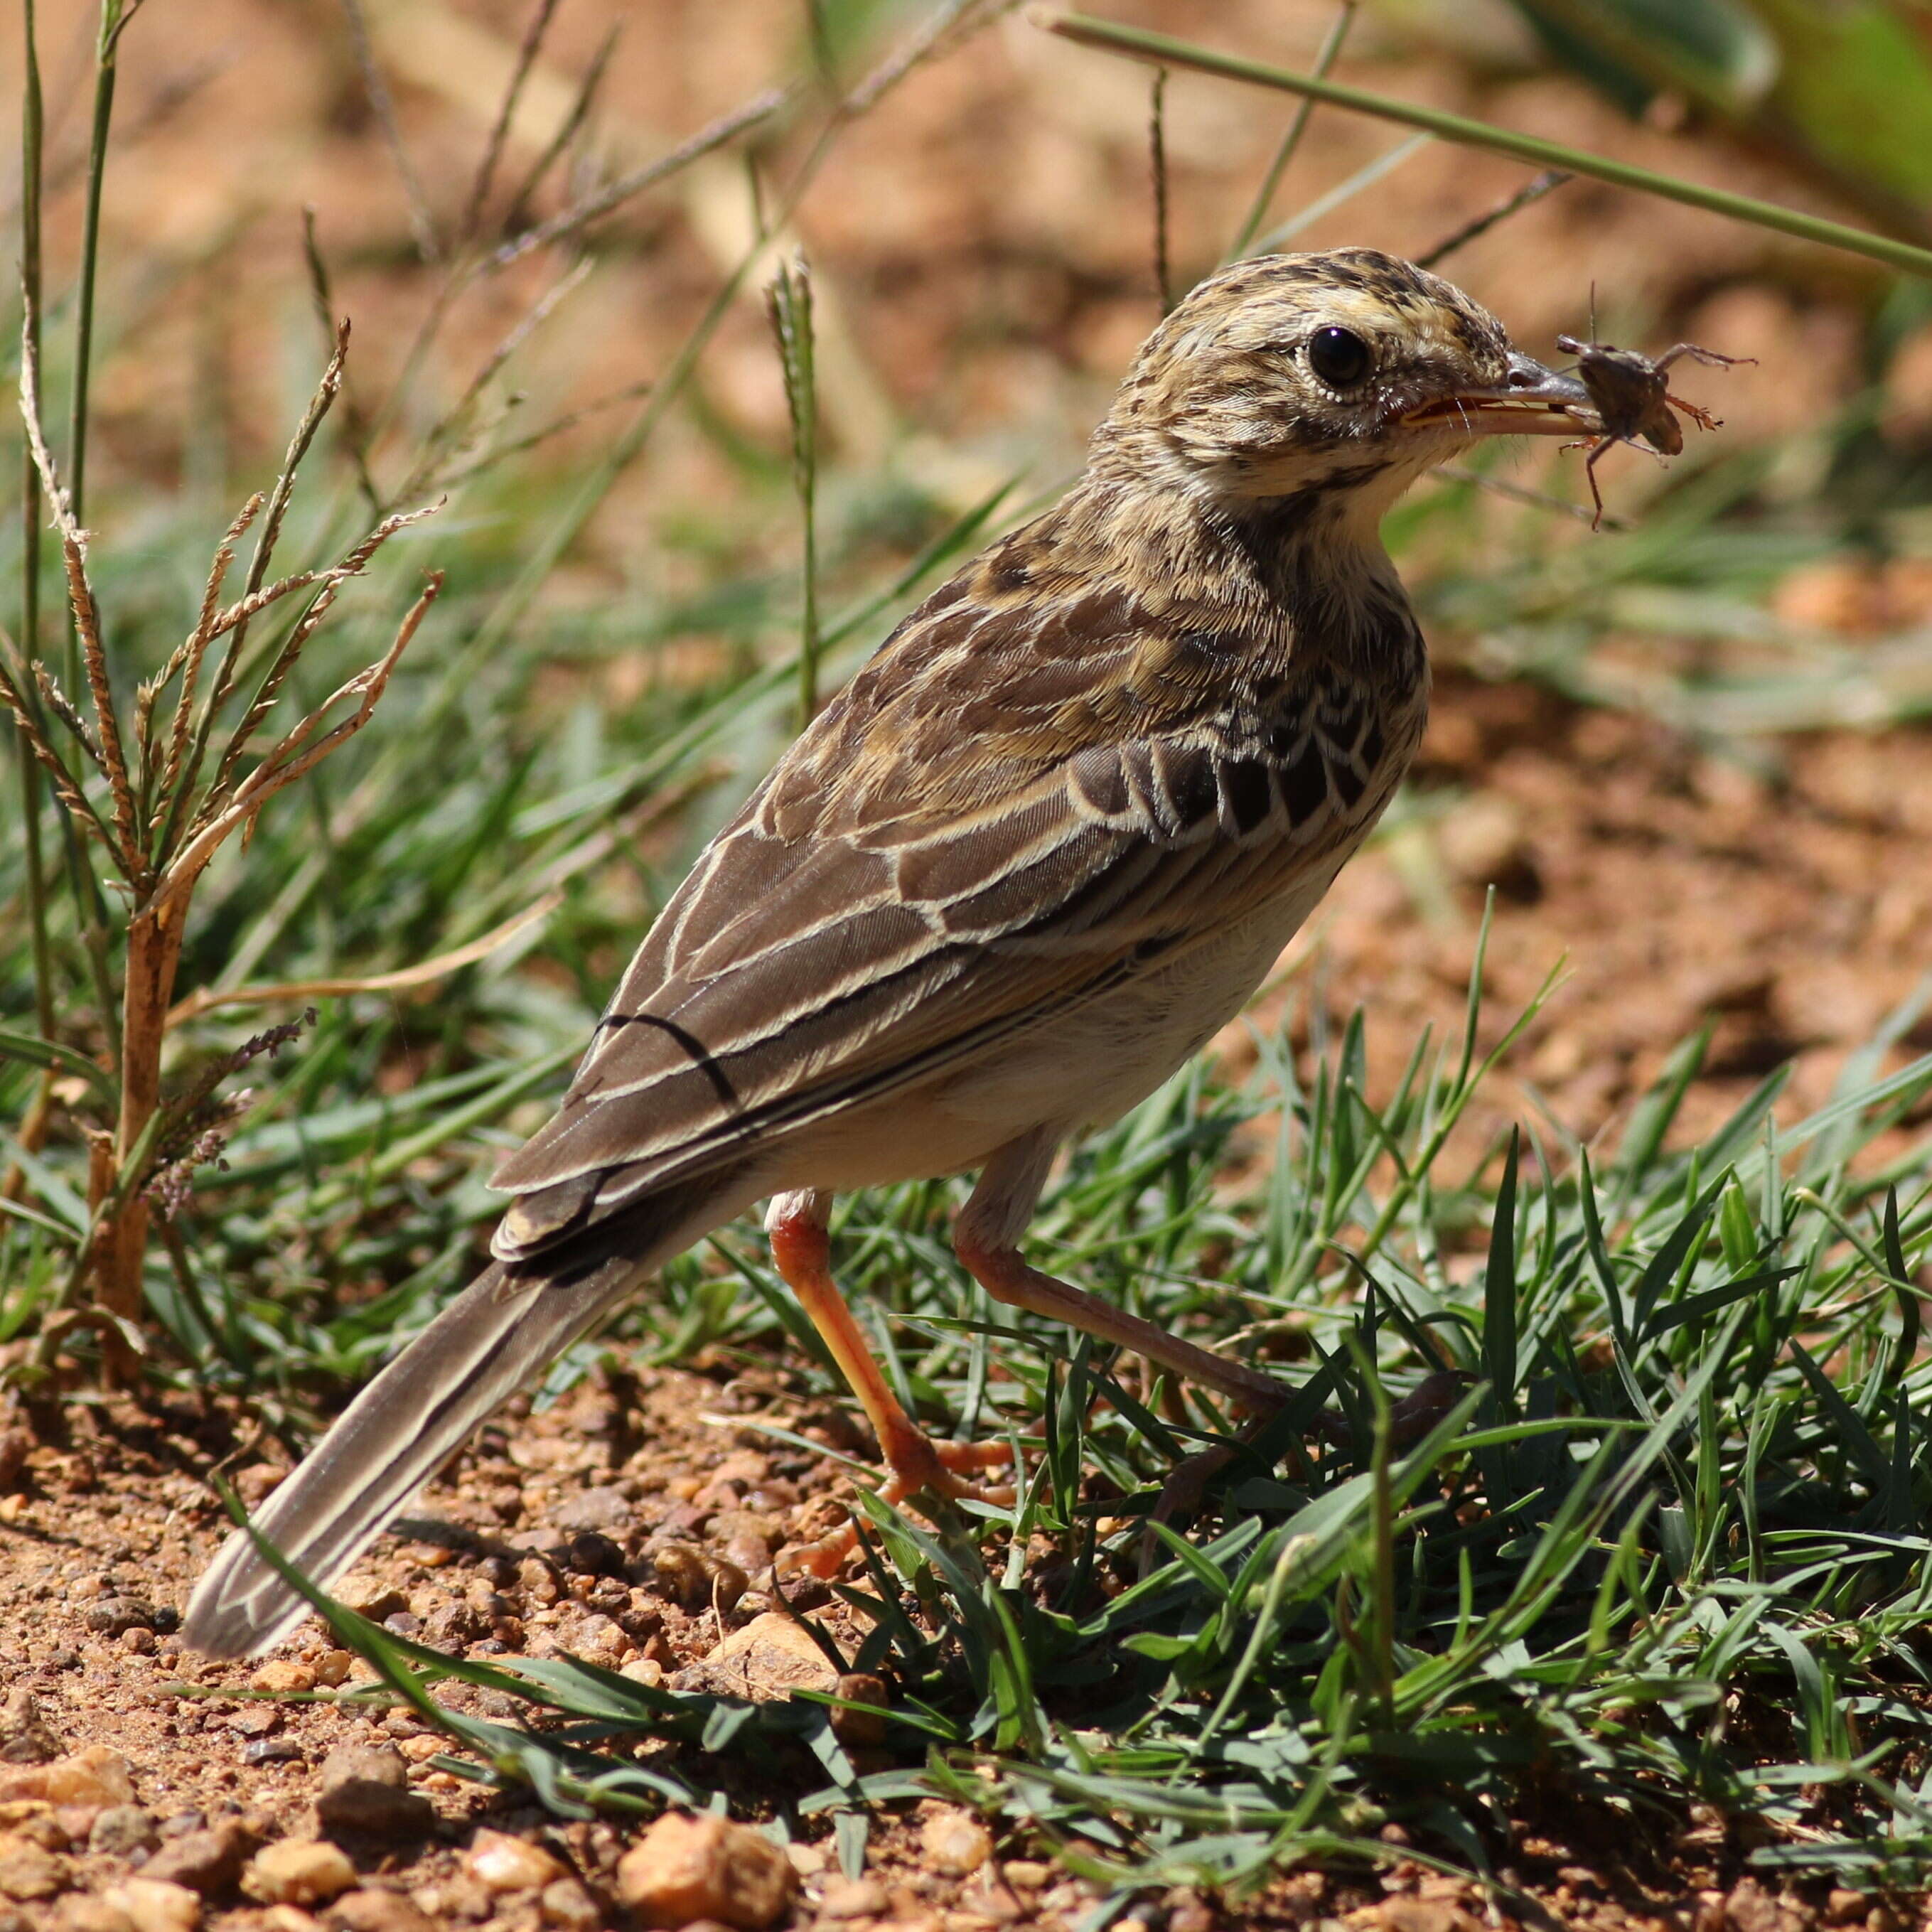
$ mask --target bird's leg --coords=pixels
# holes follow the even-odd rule
[[[893,1504],[926,1490],[942,1496],[1010,1502],[1011,1493],[976,1492],[962,1475],[1012,1460],[1004,1444],[934,1444],[915,1423],[890,1388],[830,1272],[828,1218],[832,1196],[826,1192],[805,1190],[775,1198],[766,1222],[776,1267],[818,1330],[871,1423],[891,1474],[882,1496]],[[787,1553],[789,1566],[825,1576],[834,1573],[856,1545],[856,1532],[848,1527],[819,1542]]]
[[[1055,1319],[1138,1354],[1174,1374],[1270,1414],[1293,1393],[1268,1375],[1183,1340],[1152,1323],[1028,1265],[1018,1250],[1017,1238],[1031,1214],[1054,1150],[1055,1142],[1042,1134],[1028,1136],[994,1154],[955,1224],[952,1240],[962,1264],[997,1301]]]

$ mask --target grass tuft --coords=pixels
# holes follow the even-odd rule
[[[1780,1126],[1774,1076],[1706,1139],[1671,1144],[1702,1042],[1673,1058],[1612,1154],[1550,1162],[1521,1131],[1470,1155],[1452,1130],[1497,1063],[1474,1048],[1478,982],[1466,1037],[1420,1053],[1396,1096],[1378,1106],[1363,1090],[1366,1022],[1358,1015],[1303,1084],[1270,1042],[1250,1083],[1226,1090],[1190,1070],[1078,1156],[1042,1210],[1048,1265],[1108,1285],[1163,1326],[1286,1357],[1285,1371],[1348,1420],[1350,1441],[1292,1450],[1283,1430],[1247,1440],[1198,1396],[1176,1405],[1047,1324],[993,1316],[940,1246],[944,1190],[910,1187],[849,1211],[838,1232],[843,1268],[863,1307],[892,1306],[892,1360],[908,1389],[972,1428],[1018,1430],[1028,1471],[1016,1505],[922,1522],[865,1497],[870,1576],[838,1591],[871,1631],[847,1666],[892,1679],[891,1768],[854,1772],[812,1702],[740,1706],[645,1688],[581,1664],[511,1660],[487,1673],[526,1709],[520,1729],[452,1720],[427,1694],[439,1676],[478,1675],[323,1607],[333,1630],[466,1750],[465,1774],[528,1786],[555,1808],[634,1808],[640,1766],[708,1803],[701,1755],[723,1736],[778,1748],[780,1811],[790,1822],[928,1795],[962,1802],[1125,1897],[1180,1882],[1251,1889],[1286,1861],[1390,1856],[1376,1833],[1400,1821],[1424,1862],[1486,1876],[1514,1820],[1580,1806],[1657,1847],[1690,1800],[1718,1808],[1754,1865],[1897,1884],[1932,1876],[1932,1816],[1918,1786],[1932,1743],[1924,1662],[1932,1624],[1924,1518],[1932,1477],[1914,1278],[1932,1257],[1932,1142],[1894,1151],[1897,1126],[1932,1095],[1932,1057],[1882,1078],[1856,1067],[1824,1108]],[[1190,1535],[1149,1516],[1174,1463],[1208,1445],[1226,1454]],[[1276,1132],[1282,1157],[1245,1198],[1228,1199],[1213,1178],[1232,1144]],[[745,1286],[763,1300],[762,1264],[744,1256]]]

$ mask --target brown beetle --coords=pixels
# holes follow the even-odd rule
[[[1660,455],[1676,455],[1684,447],[1683,431],[1672,410],[1681,410],[1701,428],[1714,429],[1721,424],[1708,410],[1669,392],[1666,373],[1672,364],[1684,356],[1710,366],[1731,366],[1755,358],[1733,358],[1690,343],[1679,343],[1654,360],[1636,351],[1560,334],[1556,339],[1558,348],[1579,358],[1576,374],[1589,394],[1601,425],[1598,436],[1570,447],[1589,447],[1586,466],[1596,512],[1592,528],[1600,525],[1604,507],[1594,470],[1602,454],[1616,442],[1636,445],[1638,437]]]

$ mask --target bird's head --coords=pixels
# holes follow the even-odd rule
[[[1574,377],[1558,375],[1514,347],[1498,321],[1448,281],[1378,250],[1354,249],[1247,259],[1222,268],[1194,288],[1147,340],[1095,442],[1096,466],[1124,460],[1132,471],[1237,504],[1318,492],[1376,517],[1409,483],[1481,436],[1499,434],[1564,434],[1594,428],[1588,392]]]

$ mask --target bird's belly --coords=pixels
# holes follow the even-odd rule
[[[1241,921],[1164,966],[1012,1035],[982,1058],[928,1084],[897,1092],[816,1124],[788,1148],[778,1185],[840,1192],[976,1170],[1007,1144],[1042,1126],[1063,1134],[1112,1122],[1148,1096],[1241,1010],[1331,883],[1352,844]]]
[[[956,1073],[934,1097],[938,1112],[958,1120],[964,1129],[998,1130],[998,1145],[1036,1126],[1057,1124],[1066,1130],[1110,1124],[1152,1093],[1242,1010],[1329,885],[1341,860],[1335,863],[1168,965],[1026,1032],[996,1057]]]
[[[1062,1134],[1114,1120],[1151,1093],[1243,1008],[1320,894],[1318,890],[1272,908],[1166,968],[1012,1036],[986,1057],[928,1085],[897,1093],[818,1124],[788,1150],[784,1184],[839,1192],[978,1169],[998,1149],[1041,1126]]]

